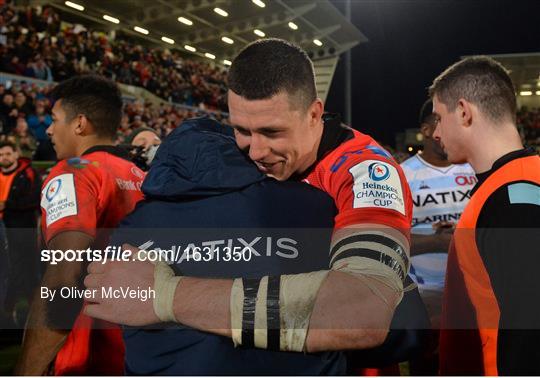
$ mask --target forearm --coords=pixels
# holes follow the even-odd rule
[[[35,376],[44,375],[47,373],[50,363],[54,361],[56,355],[63,345],[69,331],[52,329],[47,325],[46,312],[46,302],[37,295],[33,302],[29,315],[27,327],[23,340],[21,353],[16,367],[14,371],[15,375]]]
[[[184,324],[193,328],[231,338],[230,301],[231,291],[233,280],[229,279],[205,279],[188,277],[184,277],[181,281],[175,293],[174,306],[174,314],[179,323]]]
[[[306,344],[308,352],[335,350],[372,348],[383,342],[388,330],[397,296],[391,289],[375,281],[371,283],[387,298],[391,298],[391,303],[387,304],[356,278],[340,272],[330,272],[318,292],[308,331]],[[230,298],[233,280],[204,279],[185,277],[179,284],[175,294],[174,309],[175,316],[178,322],[196,329],[232,338],[230,312]]]
[[[371,348],[380,345],[384,340],[388,331],[397,299],[397,294],[386,286],[374,280],[370,280],[370,285],[390,300],[388,304],[372,292],[370,288],[357,278],[344,273],[331,271],[318,292],[311,318],[306,343],[306,351],[311,352],[318,352],[322,351]]]
[[[17,374],[26,375],[41,375],[47,372],[47,368],[63,345],[68,334],[81,310],[83,303],[82,299],[63,298],[59,295],[43,298],[39,289],[35,294],[30,311],[23,341],[22,350],[16,370]],[[49,290],[57,290],[66,286],[82,288],[82,274],[84,270],[84,263],[63,261],[58,264],[48,266],[40,286],[45,287]],[[74,248],[86,249],[90,244],[91,240],[85,234],[74,232],[59,233],[48,245],[49,248],[54,249],[66,250],[69,244]]]

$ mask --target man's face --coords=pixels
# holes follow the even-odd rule
[[[22,134],[28,130],[28,126],[26,120],[23,118],[18,118],[17,121],[15,131]]]
[[[74,117],[72,120],[66,119],[66,113],[61,104],[62,100],[57,100],[52,109],[52,121],[53,121],[47,130],[47,134],[50,138],[59,160],[74,157],[76,156],[76,148],[77,136],[74,129],[77,127],[78,117]]]
[[[433,99],[433,111],[437,117],[437,125],[432,137],[439,142],[443,150],[447,155],[449,162],[456,164],[467,163],[467,158],[464,146],[465,137],[464,132],[464,128],[459,117],[459,106],[454,111],[450,112],[445,104],[439,101],[436,95]]]
[[[319,144],[322,131],[320,117],[312,117],[312,112],[301,109],[293,104],[287,93],[283,92],[269,99],[257,100],[248,100],[229,90],[228,95],[228,101],[230,121],[234,128],[236,141],[239,148],[249,153],[249,157],[254,161],[261,172],[282,181],[287,179],[296,173],[302,173],[316,161],[316,152]]]
[[[150,147],[156,145],[160,145],[161,143],[161,139],[154,133],[150,131],[143,131],[139,133],[138,133],[132,142],[132,145],[137,146],[142,146],[146,151]]]
[[[43,103],[39,102],[36,105],[36,114],[41,115],[43,115],[45,112],[45,107]]]
[[[15,99],[15,103],[20,106],[21,105],[23,105],[25,103],[26,99],[25,95],[21,92],[18,92],[16,95]]]
[[[0,166],[3,168],[8,168],[14,165],[18,158],[18,153],[11,148],[10,146],[5,146],[7,147],[0,148]]]
[[[14,99],[12,95],[11,94],[7,94],[3,96],[3,101],[5,105],[10,106],[13,104]]]

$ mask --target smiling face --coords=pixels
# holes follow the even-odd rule
[[[253,160],[261,172],[282,181],[288,179],[294,174],[304,173],[316,160],[316,154],[322,133],[322,116],[323,108],[321,100],[317,100],[306,110],[293,105],[293,101],[286,92],[282,92],[268,99],[256,100],[248,100],[229,90],[228,98],[230,121],[234,128],[236,141],[239,148],[249,153],[249,157]]]
[[[449,111],[448,107],[437,98],[436,94],[433,99],[433,111],[437,118],[437,125],[433,134],[433,138],[439,142],[443,150],[447,155],[449,161],[454,164],[461,164],[467,162],[465,129],[462,124],[462,119],[459,115],[460,109],[458,105],[454,111]]]

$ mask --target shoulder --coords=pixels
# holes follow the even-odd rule
[[[350,167],[355,164],[361,161],[371,160],[375,160],[387,162],[393,165],[397,165],[390,153],[389,153],[377,144],[374,139],[369,136],[356,131],[355,130],[353,138],[341,144],[319,161],[319,165],[321,165],[332,173],[335,173],[342,170],[342,168]]]
[[[515,181],[504,185],[495,190],[487,199],[482,207],[477,224],[477,228],[514,227],[540,227],[540,184],[529,181]]]

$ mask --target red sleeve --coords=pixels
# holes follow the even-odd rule
[[[67,231],[81,231],[95,238],[97,223],[97,212],[99,197],[99,176],[92,166],[71,166],[62,160],[50,173],[43,187],[41,194],[42,229],[46,244],[59,233]]]
[[[374,154],[359,154],[350,156],[347,160],[333,175],[331,182],[331,191],[336,203],[338,210],[335,227],[341,228],[355,224],[363,224],[368,223],[385,225],[399,230],[408,237],[412,216],[412,200],[408,184],[401,168],[395,161]]]

